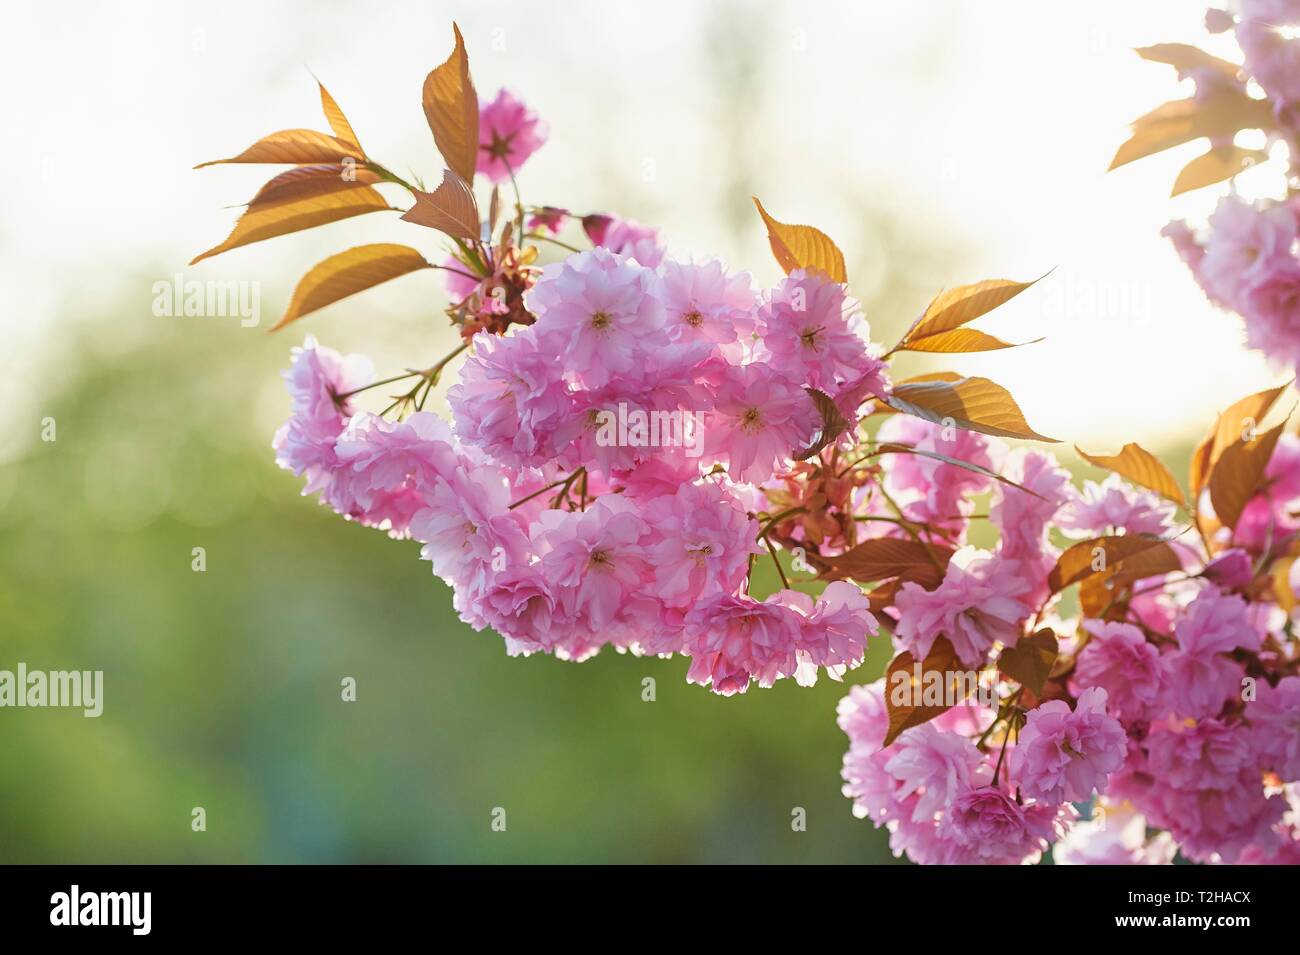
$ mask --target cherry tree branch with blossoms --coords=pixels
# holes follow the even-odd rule
[[[854,812],[889,831],[893,850],[921,863],[1034,862],[1054,842],[1057,862],[1169,862],[1177,850],[1195,861],[1295,861],[1300,855],[1293,787],[1300,775],[1300,665],[1293,630],[1300,548],[1300,442],[1281,425],[1258,431],[1283,389],[1255,394],[1225,411],[1196,452],[1186,494],[1162,462],[1134,443],[1112,456],[1079,454],[1112,475],[1078,489],[1050,452],[1003,441],[1052,442],[1031,428],[1008,391],[988,379],[940,372],[895,381],[888,361],[899,352],[953,354],[1015,347],[971,325],[1035,283],[992,279],[942,291],[890,349],[874,343],[835,242],[817,228],[780,222],[754,200],[784,279],[767,290],[717,261],[672,257],[655,229],[618,216],[523,202],[518,175],[549,132],[512,92],[479,99],[458,28],[452,55],[425,80],[424,111],[447,168],[433,192],[407,183],[367,156],[334,99],[320,88],[332,135],[301,129],[272,134],[227,162],[292,163],[254,198],[226,242],[201,256],[370,211],[392,211],[445,237],[438,265],[414,247],[380,242],[329,257],[302,278],[278,329],[344,297],[424,268],[442,270],[462,344],[438,362],[376,379],[370,361],[305,340],[285,374],[293,413],[273,439],[276,461],[343,518],[416,541],[468,625],[500,633],[510,656],[544,653],[579,662],[603,650],[687,658],[686,679],[725,697],[782,680],[842,679],[864,661],[869,640],[889,640],[897,653],[882,679],[850,688],[838,710],[849,744],[842,772]],[[424,407],[434,386],[458,359],[448,420]],[[783,586],[770,594],[754,583],[758,561],[772,562]],[[978,550],[967,539],[976,520],[998,531],[996,547]],[[396,385],[382,413],[363,410],[360,395]],[[394,208],[375,186],[402,187],[412,204]],[[491,184],[485,212],[473,185]],[[564,257],[541,265],[542,247]]]

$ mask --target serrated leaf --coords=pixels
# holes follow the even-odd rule
[[[821,425],[813,442],[808,448],[795,455],[795,460],[806,460],[818,454],[851,427],[851,423],[842,413],[832,398],[820,390],[812,388],[805,388],[820,415]]]
[[[1238,440],[1224,449],[1210,474],[1208,485],[1215,516],[1225,526],[1234,529],[1246,505],[1261,487],[1267,466],[1285,424],[1280,424],[1249,441]]]
[[[891,662],[886,672],[884,694],[889,723],[883,746],[889,746],[905,730],[925,723],[950,709],[950,705],[923,706],[925,684],[936,679],[925,675],[931,673],[940,674],[937,681],[947,689],[946,679],[951,675],[969,671],[961,665],[951,644],[944,636],[936,638],[930,651],[921,663],[919,682],[916,675],[915,658],[910,652],[903,652]],[[968,681],[959,681],[955,688],[960,691],[968,688]],[[906,701],[896,702],[895,687]],[[952,698],[957,701],[964,693],[953,692]]]
[[[1268,159],[1268,153],[1258,149],[1248,149],[1230,144],[1225,146],[1212,147],[1209,151],[1190,161],[1179,173],[1171,194],[1173,196],[1228,180],[1239,173]]]
[[[1015,646],[1004,649],[999,657],[998,667],[1003,673],[1022,684],[1036,696],[1041,695],[1043,688],[1050,676],[1058,654],[1058,641],[1051,629],[1042,629],[1030,636],[1019,639]]]
[[[479,213],[473,193],[467,181],[451,169],[446,169],[441,185],[431,194],[415,190],[415,204],[402,216],[403,220],[440,230],[453,237],[473,241],[479,239],[480,227]]]
[[[318,81],[323,112],[336,138],[353,146],[364,155],[362,148],[356,135],[341,109],[320,81]]]
[[[229,236],[220,244],[196,256],[189,264],[193,265],[202,260],[237,247],[367,213],[392,209],[380,193],[371,187],[363,185],[343,190],[282,200],[262,201],[250,206],[239,219]]]
[[[467,183],[474,180],[479,144],[479,103],[469,70],[468,59],[462,36],[457,25],[453,23],[455,43],[453,51],[447,60],[428,74],[423,87],[423,108],[436,144],[448,166]]]
[[[195,169],[218,164],[237,163],[302,164],[337,163],[347,158],[363,162],[365,158],[359,147],[330,135],[307,129],[291,129],[279,131],[261,139],[236,157],[200,163]]]
[[[419,251],[400,244],[380,243],[356,247],[327,258],[314,267],[300,280],[285,314],[270,331],[275,331],[305,315],[355,293],[365,290],[402,275],[431,266]]]
[[[972,377],[947,380],[934,378],[896,384],[886,403],[897,410],[942,425],[951,424],[960,428],[998,436],[1053,442],[1057,440],[1038,434],[1027,424],[1019,407],[1006,389],[986,378]]]
[[[1181,489],[1173,475],[1161,461],[1136,443],[1125,444],[1118,455],[1109,456],[1088,454],[1076,445],[1075,450],[1080,456],[1093,465],[1113,471],[1135,484],[1146,488],[1186,509],[1187,505]]]
[[[897,349],[918,350],[941,350],[917,347],[922,340],[947,333],[974,320],[998,307],[1033,285],[1038,280],[1019,282],[1003,279],[994,279],[944,290],[935,297],[924,312],[903,337]],[[1011,347],[1004,343],[996,347]],[[996,342],[992,336],[985,336]]]
[[[825,274],[837,283],[846,283],[847,277],[843,254],[827,235],[814,227],[781,223],[770,216],[757,198],[751,197],[768,231],[769,244],[778,263],[787,274],[798,269],[815,269]]]

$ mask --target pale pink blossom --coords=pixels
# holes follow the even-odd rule
[[[332,473],[340,467],[335,448],[337,442],[354,410],[351,399],[339,397],[369,384],[373,376],[373,367],[370,361],[359,355],[343,356],[335,350],[321,347],[310,334],[302,346],[292,348],[292,365],[283,374],[292,403],[292,416],[277,432],[273,441],[277,465],[307,479],[303,495],[320,492],[325,488]]]
[[[1022,794],[1048,804],[1086,800],[1095,792],[1105,792],[1108,775],[1123,766],[1125,751],[1125,733],[1120,723],[1106,712],[1107,692],[1099,687],[1092,687],[1079,694],[1073,713],[1064,700],[1049,700],[1030,711],[1009,758],[1010,768]]]
[[[728,472],[733,480],[760,485],[788,466],[794,455],[810,444],[820,421],[811,399],[802,388],[779,374],[765,363],[730,367],[718,390],[714,409],[706,421],[705,447],[709,454],[727,461]]]
[[[1141,630],[1131,624],[1091,620],[1083,623],[1091,638],[1078,656],[1073,677],[1078,688],[1101,687],[1108,695],[1108,709],[1124,723],[1134,723],[1159,715],[1156,711],[1163,692],[1166,679],[1163,663],[1156,647],[1149,643]]]
[[[948,638],[962,663],[969,667],[982,667],[995,641],[1014,647],[1020,633],[1020,624],[1029,614],[1028,608],[1017,598],[1028,590],[1028,584],[1020,578],[1017,564],[968,547],[957,552],[948,564],[943,582],[930,592],[913,582],[903,584],[895,601],[898,619],[895,635],[901,647],[910,651],[916,659],[923,659],[929,652],[936,638],[942,635]]]
[[[479,134],[479,150],[477,156],[477,171],[496,184],[507,182],[513,174],[517,175],[523,165],[547,140],[547,128],[525,104],[506,89],[501,89],[492,101],[480,101]]]

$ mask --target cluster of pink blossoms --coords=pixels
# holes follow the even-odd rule
[[[1182,220],[1173,222],[1164,229],[1207,297],[1218,306],[1243,317],[1247,346],[1262,351],[1277,368],[1300,375],[1300,205],[1291,187],[1284,198],[1248,202],[1234,192],[1222,198],[1203,229],[1195,230]],[[1206,57],[1194,64],[1177,60],[1181,72],[1196,82],[1195,100],[1211,112],[1240,112],[1242,127],[1263,127],[1270,142],[1286,143],[1289,153],[1289,182],[1294,183],[1300,151],[1300,3],[1296,0],[1241,0],[1236,18],[1214,9],[1207,21],[1215,32],[1233,29],[1245,59],[1240,68]],[[1268,149],[1248,153],[1233,144],[1237,123],[1210,137],[1210,157],[1217,157],[1225,173],[1267,159]],[[1266,95],[1266,102],[1248,97],[1247,83],[1253,80]],[[1205,130],[1225,125],[1221,119],[1204,123]]]
[[[921,863],[1035,862],[1053,841],[1057,863],[1168,864],[1178,852],[1197,862],[1300,863],[1300,652],[1292,635],[1300,580],[1300,439],[1282,434],[1271,454],[1261,486],[1232,528],[1221,527],[1200,546],[1168,541],[1176,506],[1115,476],[1077,490],[1049,454],[1005,449],[998,440],[962,431],[946,442],[946,455],[994,469],[1017,483],[993,486],[989,518],[1001,534],[994,551],[964,546],[971,494],[989,490],[991,482],[947,463],[892,469],[884,483],[935,548],[956,547],[938,584],[904,583],[888,613],[897,645],[921,661],[945,640],[952,669],[973,672],[985,696],[967,698],[929,721],[890,735],[892,709],[922,703],[907,669],[851,691],[840,704],[840,725],[850,739],[842,774],[856,814],[888,829],[893,850]],[[1049,573],[1062,559],[1051,534],[1084,547],[1126,536],[1157,543],[1168,562],[1126,578],[1121,560],[1100,600],[1085,597],[1083,613],[1065,620]],[[1014,684],[1023,672],[1007,656],[1044,624],[1060,639],[1049,677],[1039,691]],[[931,430],[929,425],[895,417],[881,429]],[[1208,499],[1200,503],[1202,524],[1215,522]]]
[[[891,382],[886,359],[896,351],[950,352],[1006,345],[960,328],[1033,284],[994,279],[941,293],[888,354],[873,345],[838,248],[819,230],[779,223],[758,207],[785,279],[763,291],[717,262],[672,258],[655,229],[621,217],[522,203],[516,174],[547,137],[539,118],[509,92],[478,101],[459,30],[454,52],[426,81],[426,117],[449,167],[437,192],[421,192],[366,156],[332,98],[321,95],[334,134],[277,134],[231,161],[312,163],[313,183],[362,166],[372,182],[407,187],[416,203],[403,217],[451,239],[443,266],[462,346],[430,368],[376,381],[369,361],[305,341],[285,375],[293,413],[274,439],[277,462],[344,518],[416,541],[468,625],[499,632],[510,655],[545,653],[580,662],[607,646],[633,654],[688,657],[687,679],[725,696],[790,678],[802,685],[858,667],[872,638],[891,640],[897,654],[882,680],[852,688],[838,710],[850,742],[842,773],[855,813],[888,830],[893,850],[921,863],[1020,863],[1038,860],[1051,844],[1057,863],[1245,862],[1300,862],[1300,453],[1292,434],[1254,432],[1283,389],[1253,395],[1227,410],[1195,453],[1188,498],[1156,458],[1132,444],[1116,457],[1088,459],[1115,472],[1078,490],[1050,453],[1008,446],[992,433],[1039,440],[1006,390],[987,380],[942,372]],[[1246,214],[1232,205],[1217,246],[1183,238],[1186,252],[1221,300],[1255,296],[1294,249],[1295,223],[1277,210]],[[1289,75],[1260,63],[1292,55],[1268,36],[1252,72],[1280,104]],[[423,407],[441,374],[463,352],[447,418]],[[346,252],[393,257],[406,272],[430,265],[415,249],[381,245]],[[408,378],[415,385],[378,414],[363,406],[375,389]],[[981,520],[997,531],[995,546],[976,548],[969,528]],[[753,572],[768,557],[783,586],[770,593]],[[493,185],[485,216],[473,191],[476,174]],[[1289,11],[1293,4],[1256,2],[1248,10]],[[569,253],[542,267],[541,248]]]

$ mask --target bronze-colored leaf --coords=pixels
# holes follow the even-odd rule
[[[455,43],[453,51],[447,60],[428,74],[423,87],[423,108],[436,144],[449,167],[468,183],[473,181],[479,147],[479,103],[470,73],[467,55],[462,36],[457,25],[453,24]]]
[[[437,229],[453,237],[472,241],[479,239],[480,227],[479,213],[473,193],[467,181],[450,168],[444,171],[443,183],[432,193],[415,191],[415,204],[402,216],[403,220]]]
[[[247,205],[252,206],[274,202],[283,202],[331,192],[339,192],[383,181],[379,175],[363,165],[346,166],[340,163],[299,165],[283,172],[266,183]]]
[[[832,398],[820,390],[812,388],[805,388],[820,415],[821,425],[812,444],[806,449],[795,455],[795,460],[806,460],[818,454],[851,427],[851,423],[842,413]]]
[[[1216,146],[1200,156],[1193,159],[1180,171],[1170,196],[1173,196],[1228,180],[1239,173],[1269,159],[1267,152],[1257,149],[1249,149],[1230,144],[1225,146]]]
[[[842,283],[848,281],[843,254],[827,235],[814,227],[803,225],[792,225],[779,222],[770,216],[756,197],[751,197],[768,230],[769,244],[778,263],[787,274],[798,269],[815,269],[827,275],[835,282]]]
[[[998,667],[1005,674],[1025,686],[1036,696],[1041,695],[1043,688],[1050,676],[1058,654],[1058,641],[1051,629],[1041,629],[1030,636],[1019,639],[1015,646],[1004,649],[998,659]]]
[[[250,206],[240,218],[229,236],[220,244],[196,256],[191,264],[240,246],[367,213],[392,209],[384,197],[370,186],[359,186],[345,190],[274,201],[263,201]]]
[[[823,577],[850,578],[864,582],[896,577],[913,581],[932,588],[942,581],[945,568],[953,553],[950,549],[936,545],[928,545],[910,538],[872,538],[835,557],[824,558],[829,568]]]
[[[986,378],[972,377],[953,380],[930,379],[897,384],[885,402],[897,410],[944,426],[951,424],[962,429],[1000,436],[1052,442],[1057,440],[1038,434],[1027,424],[1019,407],[1006,389]]]
[[[1248,502],[1260,489],[1270,457],[1285,425],[1280,424],[1248,441],[1239,439],[1226,447],[1215,464],[1209,478],[1209,492],[1215,515],[1224,526],[1234,528]]]
[[[1042,341],[1041,337],[1031,342],[1017,343],[1007,342],[996,337],[974,329],[958,328],[901,344],[898,350],[932,353],[945,353],[949,354],[981,352],[1011,348]]]
[[[196,168],[226,163],[314,164],[325,163],[337,163],[347,158],[364,162],[364,155],[358,146],[329,135],[308,129],[291,129],[277,132],[263,138],[235,157],[201,163]]]
[[[1196,139],[1227,140],[1242,129],[1252,128],[1269,129],[1276,125],[1269,101],[1262,99],[1254,99],[1242,92],[1226,87],[1203,100],[1193,98],[1166,103],[1134,121],[1132,137],[1120,146],[1109,168],[1114,169],[1136,160]]]
[[[920,665],[921,680],[917,679],[915,659],[910,652],[903,652],[890,663],[885,676],[884,696],[889,719],[887,733],[882,745],[887,747],[905,730],[925,723],[951,708],[947,700],[960,701],[972,688],[973,680],[952,679],[958,674],[971,672],[962,666],[951,644],[946,637],[939,636]],[[927,685],[942,688],[943,701],[936,705],[926,705],[925,689]]]
[[[994,279],[948,289],[938,294],[904,336],[897,349],[925,351],[961,350],[966,351],[989,350],[988,348],[972,348],[954,349],[917,347],[923,339],[941,336],[974,320],[1003,304],[1038,281],[1023,282],[1001,279]],[[992,341],[999,341],[991,336],[984,336]],[[1011,347],[1004,343],[994,347]]]
[[[380,243],[356,247],[330,257],[316,265],[300,280],[285,314],[270,331],[275,331],[305,315],[348,296],[408,273],[431,266],[417,250],[400,244]]]
[[[1135,484],[1148,489],[1186,509],[1186,500],[1173,475],[1161,461],[1136,443],[1127,443],[1116,456],[1089,455],[1076,445],[1075,450],[1083,458],[1093,465],[1113,471]]]
[[[341,109],[320,81],[318,81],[323,112],[335,136],[344,142],[356,147],[359,152],[364,153],[357,137]]]
[[[1254,432],[1259,421],[1265,417],[1283,391],[1289,387],[1290,383],[1250,395],[1236,402],[1218,416],[1215,424],[1195,449],[1191,461],[1189,480],[1192,502],[1196,503],[1205,487],[1212,469],[1225,448],[1231,444]]]
[[[1168,548],[1168,542],[1154,536],[1130,534],[1099,537],[1078,542],[1068,548],[1061,554],[1049,575],[1048,582],[1051,592],[1056,593],[1093,575],[1112,575],[1118,571],[1125,560],[1153,548],[1163,547]]]

